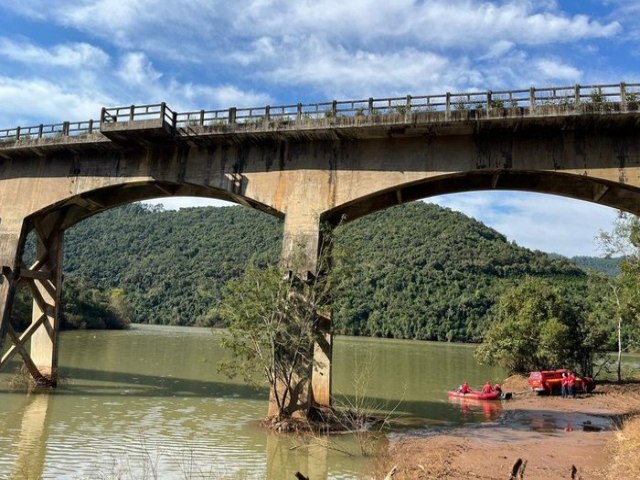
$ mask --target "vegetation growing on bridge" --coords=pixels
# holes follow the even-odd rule
[[[319,311],[329,308],[325,277],[312,278],[309,282],[299,281],[296,276],[283,277],[281,269],[276,266],[262,269],[250,265],[243,276],[228,282],[223,293],[223,300],[217,313],[229,324],[221,345],[232,352],[232,357],[221,364],[221,370],[231,377],[240,375],[249,383],[260,385],[267,379],[275,406],[277,419],[288,418],[298,410],[308,416],[311,405],[308,399],[309,385],[313,364],[313,346],[317,335],[315,327]]]

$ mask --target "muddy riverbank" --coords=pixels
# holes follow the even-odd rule
[[[616,436],[624,418],[640,415],[640,384],[600,384],[593,394],[579,396],[574,399],[534,395],[528,392],[523,379],[510,378],[504,391],[515,391],[514,400],[502,402],[502,414],[494,422],[451,430],[402,434],[392,438],[388,454],[378,465],[376,477],[384,478],[384,473],[397,466],[394,479],[472,478],[477,479],[507,479],[519,458],[526,463],[524,479],[571,479],[572,467],[578,471],[575,478],[592,479],[605,479],[614,459]]]

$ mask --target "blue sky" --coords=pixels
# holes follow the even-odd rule
[[[3,0],[0,6],[0,128],[98,117],[101,107],[166,101],[174,110],[188,110],[310,102],[338,99],[430,94],[457,91],[517,88],[536,86],[630,82],[640,82],[640,0],[529,1],[423,0],[75,0]],[[608,229],[617,212],[603,207],[550,196],[496,192],[482,192],[439,197],[431,200],[466,213],[493,226],[521,245],[571,255],[596,254],[593,238],[599,229]],[[181,200],[179,204],[163,201],[167,206],[192,204],[195,200]]]

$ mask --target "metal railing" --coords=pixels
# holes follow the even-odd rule
[[[580,85],[496,91],[449,93],[436,95],[414,96],[323,102],[319,103],[241,108],[232,107],[227,109],[175,112],[164,103],[138,106],[134,105],[101,109],[100,125],[106,128],[111,124],[151,121],[157,121],[177,131],[191,127],[215,127],[227,125],[256,125],[273,123],[280,124],[312,120],[352,117],[370,117],[425,112],[444,112],[447,120],[454,111],[477,110],[491,112],[497,110],[521,108],[534,115],[538,107],[558,105],[569,108],[590,104],[606,111],[618,104],[624,112],[631,106],[637,111],[640,100],[640,83],[622,83],[617,84]],[[79,122],[65,122],[57,124],[22,127],[0,130],[0,142],[67,136],[78,136],[96,131],[94,120]]]
[[[0,142],[4,141],[26,139],[55,138],[91,134],[98,130],[99,124],[93,120],[85,120],[87,121],[65,122],[54,124],[42,124],[33,126],[17,127],[10,129],[0,130]]]
[[[132,105],[124,107],[103,108],[101,114],[101,124],[141,121],[162,119],[165,123],[175,124],[177,114],[165,105],[167,104],[163,102],[158,104],[144,105],[140,106]]]

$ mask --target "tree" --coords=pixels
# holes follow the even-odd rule
[[[229,282],[223,293],[223,302],[217,313],[229,326],[221,344],[232,352],[232,359],[221,363],[221,370],[229,376],[242,375],[245,380],[253,384],[259,384],[266,378],[276,404],[278,418],[287,418],[299,410],[308,415],[310,406],[307,398],[313,365],[313,349],[317,334],[316,327],[321,312],[327,310],[326,280],[322,277],[313,278],[305,282],[292,275],[283,276],[281,267],[258,268],[250,265],[241,278]]]
[[[562,367],[575,369],[579,368],[583,374],[592,374],[594,356],[601,352],[605,339],[604,334],[597,335],[589,322],[586,305],[559,288],[553,286],[541,279],[528,277],[519,285],[511,288],[502,295],[492,314],[492,322],[483,339],[482,343],[476,350],[476,357],[483,363],[502,365],[511,372],[524,373],[528,371]]]
[[[602,302],[608,305],[614,321],[617,334],[617,378],[619,382],[622,377],[622,354],[625,349],[624,335],[625,325],[637,326],[640,315],[638,303],[640,299],[640,217],[620,212],[610,232],[601,231],[597,238],[602,249],[608,257],[615,256],[622,256],[623,258],[619,265],[620,272],[617,276],[604,278],[608,289],[608,295],[602,297]],[[627,335],[626,344],[630,344],[633,340],[632,335]]]

